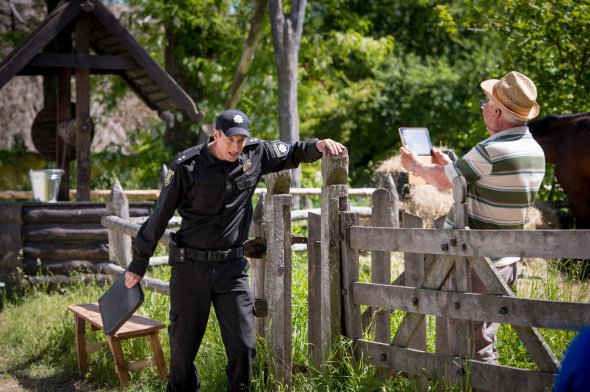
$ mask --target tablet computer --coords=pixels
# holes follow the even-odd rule
[[[401,127],[399,131],[403,146],[406,146],[417,154],[421,156],[432,156],[432,144],[429,136],[429,132],[427,128]]]

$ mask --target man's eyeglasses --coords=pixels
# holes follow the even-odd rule
[[[483,111],[485,106],[490,100],[489,98],[484,100],[483,100],[479,102],[479,106],[482,111]]]

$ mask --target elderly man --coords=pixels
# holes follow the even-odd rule
[[[441,189],[450,188],[454,177],[463,176],[467,183],[468,226],[472,229],[522,229],[529,218],[529,212],[544,176],[545,160],[543,151],[531,135],[526,124],[539,114],[539,106],[536,101],[537,93],[535,85],[527,76],[513,70],[499,80],[494,79],[483,81],[480,85],[486,97],[480,104],[484,121],[490,136],[477,144],[464,156],[455,162],[451,161],[448,156],[433,148],[433,164],[422,164],[415,153],[406,147],[400,147],[402,164],[405,169],[424,178],[426,182]],[[499,323],[474,323],[475,359],[490,363],[497,363],[496,336]],[[519,271],[519,257],[500,257],[491,259],[501,277],[511,286],[515,284]],[[472,288],[474,292],[487,293],[486,288],[475,273],[472,277]],[[453,216],[450,210],[445,222],[445,228],[453,228]]]

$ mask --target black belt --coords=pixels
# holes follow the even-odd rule
[[[243,246],[222,250],[202,250],[189,248],[177,247],[179,251],[179,255],[178,262],[182,263],[183,262],[192,259],[204,261],[217,262],[239,259],[239,258],[243,257],[244,253]]]

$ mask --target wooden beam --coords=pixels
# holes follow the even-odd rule
[[[534,258],[588,258],[590,254],[590,230],[536,230],[532,231],[522,230],[451,230],[415,229],[374,228],[357,226],[351,228],[351,245],[354,249],[435,254],[459,256],[514,256]]]
[[[91,129],[92,125],[90,119],[90,74],[88,68],[78,68],[76,74],[76,103],[77,169],[77,201],[90,201],[90,157]],[[80,14],[76,21],[75,40],[75,48],[77,53],[88,55],[89,51],[89,14]]]
[[[590,303],[582,303],[542,300],[515,297],[511,296],[496,296],[468,293],[449,292],[400,286],[354,282],[353,287],[353,300],[356,305],[369,305],[375,308],[394,309],[423,314],[430,314],[441,317],[451,317],[464,320],[491,321],[519,326],[555,329],[575,330],[590,324]]]
[[[381,343],[358,340],[357,347],[360,354],[371,361],[375,366],[393,368],[406,372],[418,372],[422,375],[431,378],[445,380],[440,383],[444,385],[470,382],[471,387],[497,391],[550,391],[555,380],[557,374],[483,363],[473,360],[430,353],[418,350],[403,348]]]
[[[142,69],[131,56],[94,55],[87,54],[57,53],[39,53],[31,60],[28,65],[34,67],[63,68],[88,68],[92,71],[100,70],[119,71]]]
[[[42,23],[16,48],[0,63],[0,89],[33,59],[36,54],[55,38],[58,33],[73,20],[80,11],[80,0],[72,0],[56,10]]]

